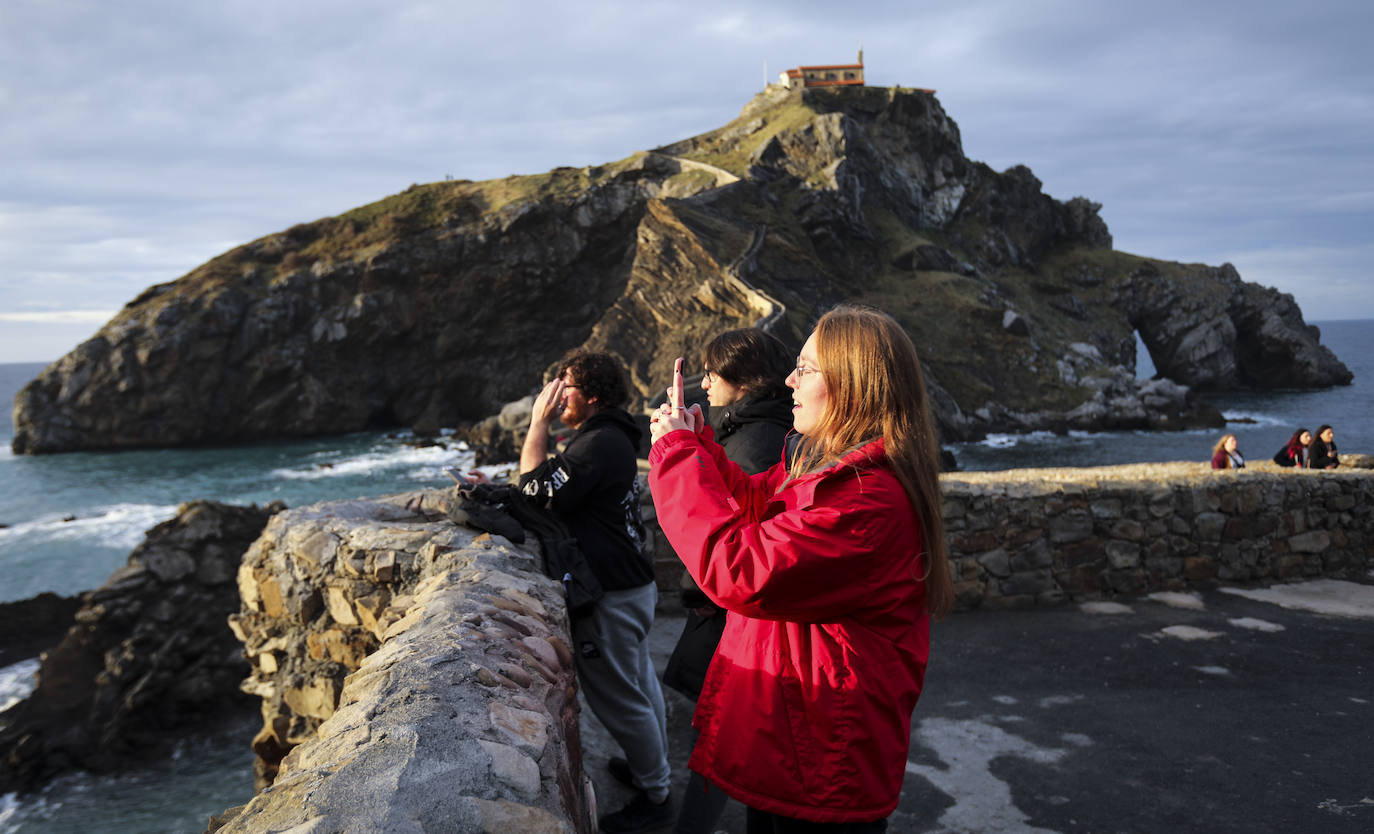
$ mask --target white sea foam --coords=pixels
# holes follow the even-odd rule
[[[1230,423],[1244,420],[1246,424],[1264,426],[1286,426],[1290,423],[1287,419],[1259,412],[1241,411],[1225,411],[1222,416]]]
[[[0,547],[22,540],[35,541],[75,541],[90,540],[102,546],[131,550],[143,541],[144,533],[150,528],[175,516],[177,507],[170,505],[134,504],[118,504],[108,507],[94,509],[93,514],[71,518],[58,514],[50,514],[0,529]]]
[[[988,434],[980,443],[984,446],[998,449],[1011,448],[1027,441],[1041,441],[1055,437],[1055,433],[1044,431],[1039,431],[1023,434]]]
[[[27,697],[34,690],[36,683],[34,676],[39,669],[40,661],[35,657],[0,669],[0,713]]]
[[[11,821],[17,812],[19,806],[18,802],[17,795],[13,793],[0,795],[0,831],[7,832],[11,831]]]
[[[473,461],[472,452],[435,446],[422,447],[400,446],[371,451],[352,457],[337,457],[337,452],[322,453],[316,456],[317,462],[310,465],[275,469],[270,474],[275,477],[297,480],[306,480],[375,475],[402,469],[406,476],[416,480],[447,480],[441,471],[444,466],[470,467]]]

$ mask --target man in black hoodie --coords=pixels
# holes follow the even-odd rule
[[[624,372],[617,359],[606,354],[578,351],[564,358],[558,374],[537,396],[520,458],[520,484],[523,494],[550,509],[568,526],[605,593],[590,613],[574,618],[572,635],[580,685],[590,707],[625,751],[632,783],[641,791],[621,810],[601,817],[600,828],[613,834],[651,829],[672,822],[664,699],[649,652],[648,636],[658,596],[641,516],[636,457],[641,431],[622,406],[628,397]],[[556,417],[575,432],[561,453],[549,455],[549,429]]]

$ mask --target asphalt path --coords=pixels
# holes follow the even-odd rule
[[[1034,610],[962,612],[935,626],[924,692],[913,716],[911,750],[901,800],[888,825],[891,832],[1326,832],[1374,833],[1374,584],[1319,581],[1241,593],[1161,594],[1120,603],[1092,603]],[[607,775],[604,762],[619,751],[589,710],[583,709],[584,764],[593,777],[602,813],[617,809],[631,794]],[[684,801],[692,703],[667,687],[675,803]],[[664,603],[650,638],[660,673],[684,621]],[[717,829],[744,832],[744,810],[732,800]]]

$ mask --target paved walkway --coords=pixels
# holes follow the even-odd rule
[[[1120,604],[1071,605],[1045,610],[961,613],[936,626],[925,690],[914,715],[911,752],[901,801],[889,824],[890,832],[1311,832],[1365,834],[1374,830],[1374,586],[1323,580],[1245,593],[1164,594]],[[615,746],[589,711],[583,710],[585,760],[604,812],[618,808],[630,795],[604,772]],[[681,802],[690,734],[691,703],[667,688],[676,800]],[[663,610],[653,630],[654,647],[660,671],[682,626],[682,616]],[[743,810],[732,800],[720,829],[743,833]]]

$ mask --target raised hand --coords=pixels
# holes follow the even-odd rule
[[[675,361],[672,384],[666,389],[667,401],[654,414],[650,422],[651,441],[656,442],[661,437],[672,431],[684,429],[696,432],[705,424],[700,406],[694,405],[689,409],[684,407],[685,397],[682,369],[683,359],[679,356]]]
[[[679,357],[675,360],[672,384],[667,390],[668,404],[675,410],[682,410],[685,405],[685,398],[683,377],[682,373],[683,357]]]
[[[564,379],[557,377],[546,384],[534,401],[531,413],[531,423],[547,426],[552,423],[562,410],[563,406],[563,394],[565,386]]]

